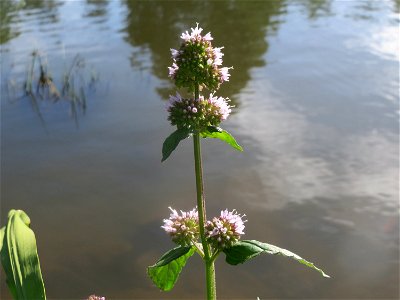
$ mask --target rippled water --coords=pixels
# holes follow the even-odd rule
[[[2,0],[1,5],[1,224],[11,208],[23,209],[30,215],[36,235],[48,297],[54,299],[82,299],[93,292],[111,299],[160,298],[200,298],[205,295],[201,259],[192,258],[172,293],[160,293],[146,276],[145,268],[173,245],[159,227],[170,206],[186,210],[195,206],[195,195],[192,144],[185,141],[167,162],[160,164],[162,142],[173,129],[166,120],[164,102],[174,89],[166,68],[171,64],[169,49],[178,46],[180,32],[198,23],[215,37],[215,46],[225,46],[224,65],[233,66],[231,81],[220,88],[219,95],[231,97],[237,108],[223,127],[234,134],[246,151],[241,154],[212,139],[203,142],[208,216],[215,215],[220,209],[233,208],[247,215],[246,238],[266,241],[291,250],[313,261],[334,278],[327,280],[295,263],[279,257],[260,257],[245,265],[234,267],[223,264],[223,257],[216,263],[219,298],[374,299],[397,299],[399,295],[399,127],[399,1],[205,1],[199,2],[90,0],[84,1],[28,1],[22,8],[18,1]],[[75,75],[75,88],[85,95],[86,109],[72,103],[70,96],[57,100],[26,97],[23,89],[34,50],[39,54],[57,86],[62,86],[64,76],[78,54],[83,63]],[[10,298],[2,275],[1,299]]]

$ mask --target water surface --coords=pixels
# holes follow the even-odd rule
[[[116,1],[98,0],[76,1],[28,1],[21,8],[16,1],[2,0],[1,6],[1,222],[3,226],[9,208],[24,209],[31,218],[36,235],[48,297],[52,299],[83,299],[93,293],[112,299],[191,299],[204,297],[202,262],[197,256],[190,260],[174,290],[168,293],[161,293],[146,276],[145,270],[173,245],[160,228],[169,206],[189,211],[195,204],[195,193],[192,146],[189,140],[184,142],[165,163],[160,163],[162,142],[174,130],[168,123],[163,104],[175,88],[167,76],[171,61],[169,49],[178,47],[180,33],[199,22],[206,32],[212,31],[215,46],[224,46],[224,65],[234,67],[230,81],[222,86],[218,94],[232,99],[236,109],[223,127],[234,134],[246,151],[241,154],[214,140],[203,141],[203,149],[208,216],[214,216],[222,209],[233,208],[247,215],[246,238],[264,241],[289,249],[314,262],[333,277],[328,280],[296,263],[280,257],[261,257],[235,268],[224,264],[222,255],[217,264],[218,295],[222,299],[288,298],[299,299],[397,299],[399,295],[399,128],[399,1],[184,1]],[[77,106],[75,112],[69,99],[35,99],[24,95],[23,86],[35,49],[41,55],[56,86],[62,86],[63,76],[78,54],[85,63],[75,77],[85,93],[86,109]],[[10,299],[9,294],[2,279],[1,299]]]

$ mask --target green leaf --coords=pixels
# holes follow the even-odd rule
[[[235,149],[239,151],[243,151],[243,149],[236,141],[231,134],[221,128],[212,126],[209,126],[206,131],[201,132],[201,136],[204,138],[216,138],[221,140],[227,143]]]
[[[3,244],[3,240],[5,235],[5,229],[6,227],[5,226],[1,228],[0,231],[0,254],[2,249]]]
[[[164,291],[168,291],[172,289],[176,282],[182,270],[185,265],[188,258],[192,256],[195,250],[190,246],[183,246],[172,249],[163,255],[160,259],[155,265],[148,267],[147,272],[149,276],[157,287]]]
[[[163,144],[162,151],[162,162],[165,161],[176,148],[180,142],[181,140],[186,139],[189,135],[189,130],[180,128],[182,129],[178,129],[174,132],[168,137],[166,139]]]
[[[302,264],[314,269],[319,272],[323,276],[329,278],[330,276],[324,273],[321,269],[317,268],[314,264],[302,258],[296,254],[285,249],[280,248],[276,246],[270,244],[264,243],[254,240],[244,240],[238,242],[231,247],[224,250],[226,257],[226,261],[228,264],[235,265],[242,263],[263,253],[275,255],[280,255],[295,259]]]
[[[37,251],[36,241],[34,232],[29,227],[30,223],[30,219],[26,213],[21,210],[11,210],[8,215],[8,224],[0,230],[0,253],[1,263],[5,272],[7,284],[14,299],[46,299],[45,289],[41,272],[39,259]]]
[[[213,133],[216,132],[222,132],[223,130],[222,128],[215,126],[208,126],[207,128],[207,132]]]

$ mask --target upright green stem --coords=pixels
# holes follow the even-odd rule
[[[211,250],[206,240],[205,231],[206,210],[205,203],[203,181],[203,176],[201,155],[200,134],[198,133],[193,134],[194,146],[195,172],[196,178],[197,204],[199,219],[200,235],[204,253],[204,258],[206,270],[207,300],[216,300],[216,287],[215,272],[214,259],[213,261]],[[195,99],[199,99],[199,90],[197,85],[195,88]]]
[[[196,178],[197,201],[197,205],[199,218],[200,232],[201,240],[203,248],[204,256],[205,260],[208,260],[210,257],[210,250],[205,237],[205,231],[204,227],[206,218],[206,213],[203,188],[202,169],[201,154],[200,137],[198,133],[193,135],[194,145],[195,170]]]

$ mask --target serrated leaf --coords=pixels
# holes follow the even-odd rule
[[[26,213],[21,210],[11,210],[8,215],[8,222],[6,226],[1,229],[0,234],[0,253],[1,263],[5,272],[7,284],[14,299],[46,299],[45,289],[41,272],[39,259],[37,251],[36,241],[34,232],[29,228],[30,220]]]
[[[254,240],[244,240],[238,242],[231,247],[224,250],[224,252],[226,255],[226,261],[228,264],[235,265],[242,263],[263,253],[275,255],[280,255],[295,259],[300,263],[305,265],[319,272],[323,276],[329,278],[330,276],[324,273],[321,269],[317,268],[314,264],[302,258],[296,254],[292,252],[287,250],[270,244],[264,243]]]
[[[181,140],[186,139],[189,135],[189,130],[185,129],[178,129],[166,138],[163,144],[162,151],[162,162],[165,161],[176,148],[180,142]]]
[[[238,144],[234,138],[230,133],[223,129],[218,127],[210,126],[205,131],[201,132],[201,136],[204,138],[214,138],[219,139],[227,143],[235,149],[239,151],[243,151],[243,148]]]
[[[147,272],[149,276],[157,287],[164,291],[168,291],[173,288],[182,270],[186,263],[187,259],[193,255],[194,251],[193,247],[187,246],[183,246],[172,249],[163,255],[160,259],[155,265],[148,267]]]

